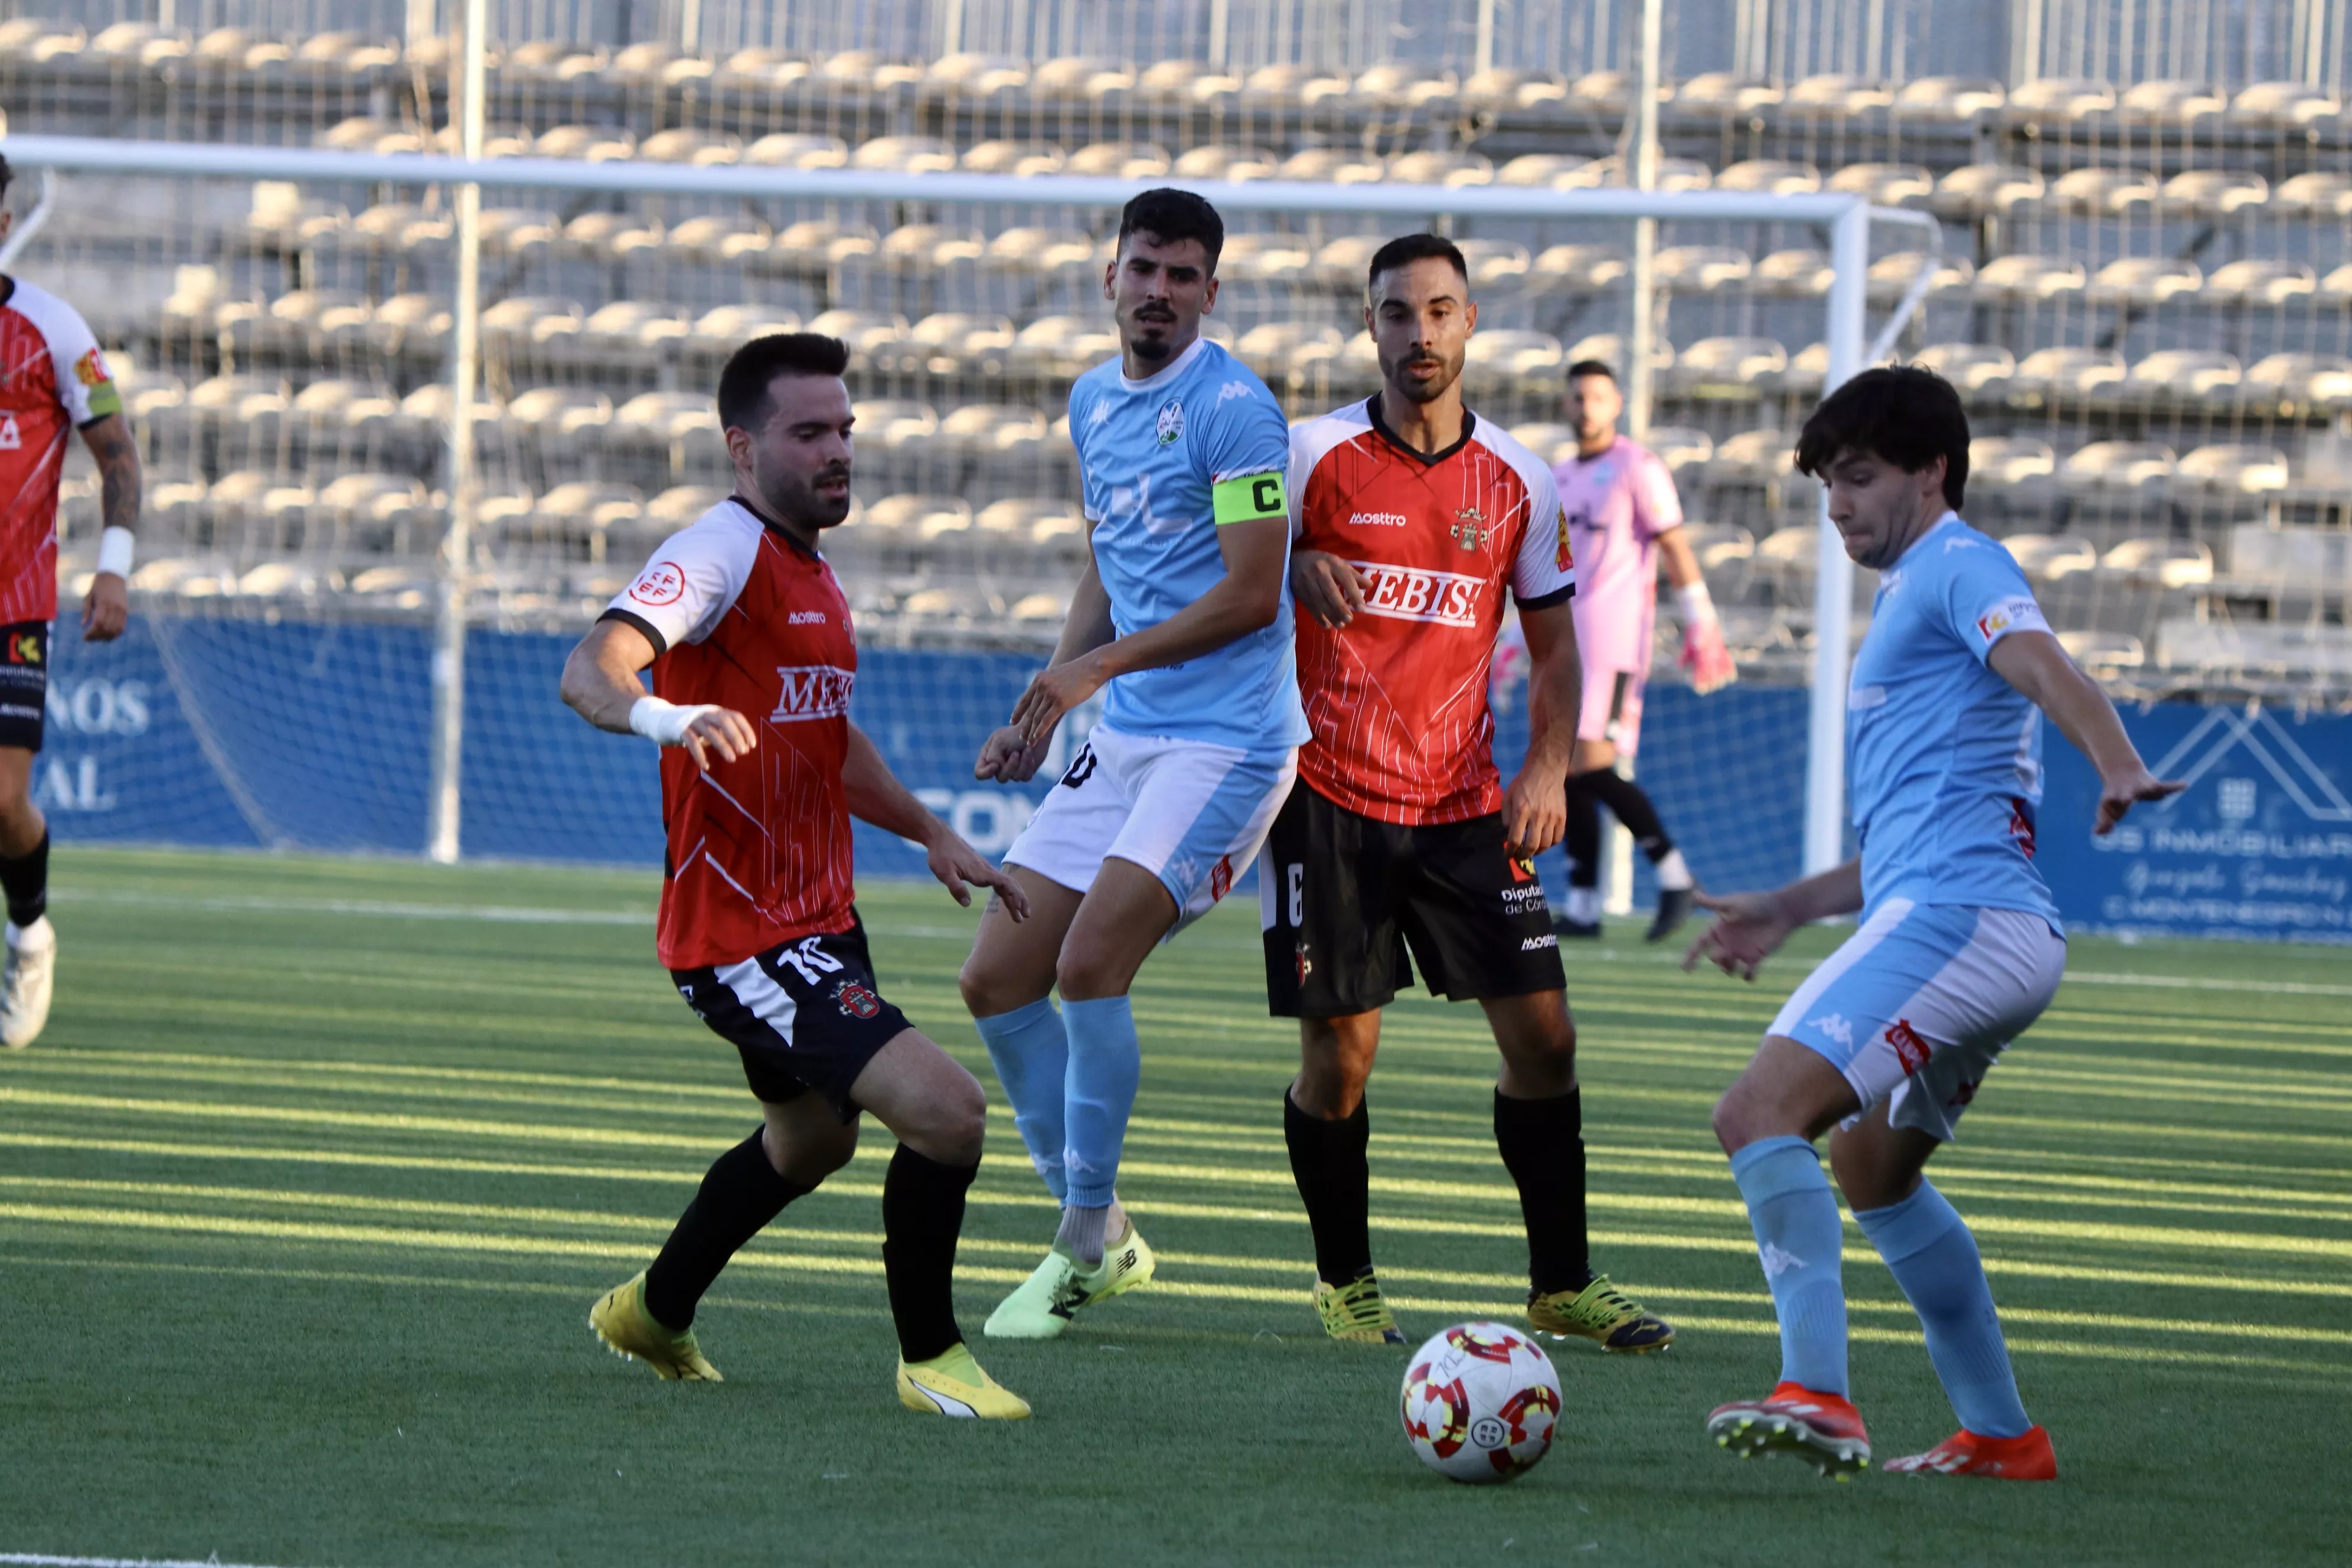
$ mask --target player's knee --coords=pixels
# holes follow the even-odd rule
[[[1066,945],[1056,964],[1055,984],[1065,1001],[1097,999],[1123,994],[1129,978],[1109,954],[1074,942]]]
[[[961,1167],[977,1163],[982,1156],[984,1141],[986,1103],[984,1094],[977,1079],[968,1073],[960,1073],[959,1081],[935,1098],[923,1130],[923,1144],[918,1151],[939,1163]]]
[[[1753,1119],[1739,1083],[1736,1083],[1716,1101],[1711,1119],[1712,1130],[1727,1153],[1736,1153],[1758,1136],[1751,1130]]]
[[[977,952],[968,958],[959,974],[959,987],[964,1004],[973,1017],[983,1018],[1012,1012],[1040,999],[1040,995],[1020,994],[1023,988],[1010,983],[995,966],[984,964]]]

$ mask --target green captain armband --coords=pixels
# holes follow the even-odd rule
[[[1287,515],[1287,504],[1283,473],[1266,472],[1228,479],[1213,485],[1213,521],[1218,525]]]

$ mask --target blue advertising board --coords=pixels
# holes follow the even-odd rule
[[[422,626],[141,616],[116,643],[83,644],[69,615],[56,628],[47,740],[33,779],[58,840],[416,854],[425,845],[431,642]],[[2088,835],[2098,786],[2086,763],[2053,733],[2039,853],[2070,926],[2144,932],[2352,941],[2352,718],[2179,704],[2124,715],[2137,745],[2159,772],[2191,782],[2178,801],[2138,811],[2108,840]],[[571,637],[478,630],[468,640],[461,796],[464,851],[469,858],[657,865],[661,851],[655,753],[641,741],[593,731],[561,704],[555,688]],[[1702,699],[1678,684],[1654,690],[1647,703],[1639,775],[1702,882],[1724,889],[1773,886],[1797,874],[1801,851],[1807,694],[1801,689],[1735,687]],[[1099,704],[1073,715],[1035,781],[1010,787],[973,780],[971,763],[1040,662],[1031,654],[869,647],[863,650],[853,714],[901,778],[977,847],[994,857],[1008,847],[1083,738]],[[860,826],[856,842],[861,876],[922,876],[923,857],[895,837]],[[1507,778],[1527,745],[1524,705],[1507,702],[1497,717],[1496,758]],[[1557,850],[1538,861],[1556,899],[1566,879]],[[1653,897],[1646,864],[1634,879],[1637,907]]]
[[[2295,715],[2281,710],[2169,704],[2124,715],[2135,742],[2158,776],[2185,781],[2189,789],[2158,805],[2138,807],[2106,838],[2093,837],[2087,829],[2100,795],[2095,769],[2066,742],[2053,737],[2040,838],[2040,863],[2057,895],[2062,915],[2073,928],[2132,933],[2352,942],[2352,718]]]

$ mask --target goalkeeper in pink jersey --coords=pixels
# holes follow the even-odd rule
[[[1577,434],[1578,451],[1553,469],[1580,580],[1574,607],[1584,682],[1577,741],[1567,788],[1566,848],[1570,862],[1569,905],[1554,928],[1565,938],[1600,935],[1599,806],[1605,804],[1654,862],[1660,891],[1647,941],[1661,941],[1685,921],[1692,906],[1693,878],[1644,791],[1615,771],[1618,759],[1635,755],[1650,655],[1661,558],[1675,595],[1683,632],[1681,663],[1702,695],[1737,679],[1701,570],[1680,529],[1684,520],[1670,472],[1656,454],[1616,433],[1624,401],[1611,368],[1590,359],[1569,368],[1565,411]]]

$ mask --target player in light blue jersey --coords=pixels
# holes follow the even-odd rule
[[[1289,435],[1280,406],[1255,374],[1200,331],[1215,302],[1223,225],[1213,206],[1191,193],[1160,188],[1128,204],[1104,285],[1121,338],[1121,357],[1077,378],[1069,405],[1092,548],[1055,653],[982,751],[975,776],[1013,782],[1033,777],[1064,714],[1108,686],[1100,721],[1004,858],[1033,909],[1024,923],[991,902],[961,983],[1039,1174],[1065,1208],[1048,1256],[986,1322],[992,1337],[1056,1336],[1078,1308],[1147,1282],[1153,1258],[1115,1197],[1117,1168],[1139,1074],[1139,1049],[1127,992],[1151,948],[1215,904],[1255,858],[1292,784],[1297,746],[1307,738],[1294,666],[1287,578]]]
[[[1872,623],[1853,668],[1848,700],[1848,780],[1860,858],[1775,891],[1698,900],[1717,917],[1687,953],[1746,978],[1801,924],[1858,911],[1861,926],[1787,1001],[1749,1065],[1716,1107],[1714,1125],[1746,1203],[1780,1326],[1781,1379],[1769,1397],[1719,1406],[1709,1434],[1740,1454],[1793,1452],[1841,1479],[1869,1462],[1868,1435],[1849,1397],[1838,1208],[1811,1143],[1826,1131],[1838,1187],[1921,1319],[1931,1359],[1962,1428],[1929,1452],[1889,1463],[1889,1471],[2046,1480],[2057,1473],[2049,1435],[2024,1413],[1973,1237],[1922,1172],[2002,1051],[2049,1005],[2063,974],[2065,943],[2050,891],[2033,864],[2044,714],[2097,766],[2103,791],[2093,830],[2104,836],[2135,805],[2180,790],[2150,775],[2104,692],[2074,666],[2045,623],[2024,575],[2002,546],[1960,520],[1969,435],[1958,395],[1929,371],[1906,368],[1866,371],[1825,399],[1801,432],[1795,463],[1827,485],[1830,513],[1853,560],[1882,572]]]

